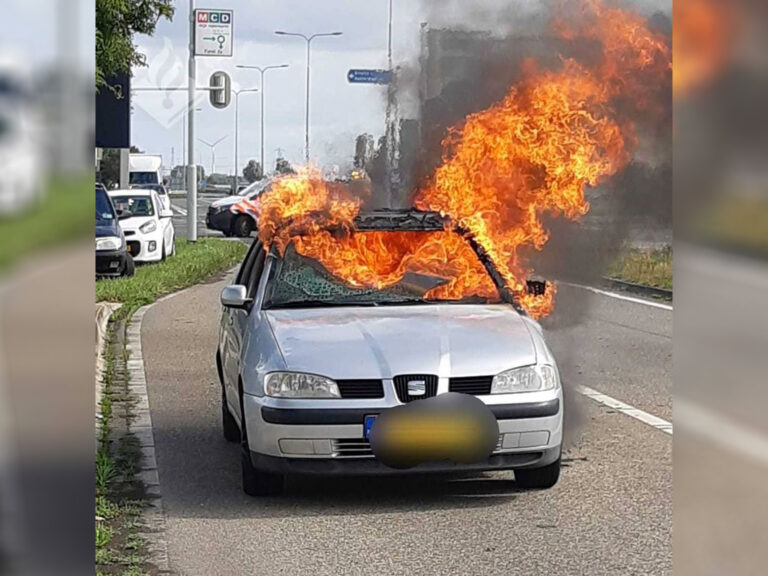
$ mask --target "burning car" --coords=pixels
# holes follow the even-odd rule
[[[557,365],[540,328],[520,304],[520,295],[510,291],[489,257],[471,235],[436,213],[409,210],[356,213],[352,226],[339,226],[321,217],[295,227],[279,241],[267,231],[251,247],[233,283],[220,294],[223,310],[216,360],[222,388],[223,429],[226,440],[240,443],[243,490],[254,496],[280,493],[287,474],[378,474],[433,471],[514,470],[517,485],[527,488],[552,488],[559,478],[563,421],[563,397]],[[436,458],[405,468],[391,468],[376,455],[371,436],[376,433],[377,417],[404,406],[413,407],[450,393],[472,396],[495,417],[498,435],[484,457],[470,461]],[[400,433],[400,442],[419,442],[419,438]],[[450,438],[458,438],[449,422]]]

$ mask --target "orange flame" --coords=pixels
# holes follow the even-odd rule
[[[649,30],[642,16],[602,5],[589,0],[578,20],[555,25],[565,39],[584,38],[600,44],[603,58],[591,65],[565,58],[559,71],[540,71],[534,62],[526,62],[522,80],[498,104],[468,117],[462,125],[452,128],[444,142],[444,158],[429,184],[416,193],[415,207],[439,212],[471,236],[482,247],[522,306],[532,317],[543,317],[553,310],[554,286],[549,284],[544,295],[528,294],[525,283],[532,271],[518,251],[525,246],[541,249],[549,238],[540,218],[546,213],[577,220],[589,211],[584,188],[597,185],[626,167],[637,143],[632,123],[617,113],[614,102],[619,99],[629,100],[636,110],[649,110],[654,104],[655,90],[671,77],[671,54],[666,38]],[[298,253],[315,259],[334,275],[352,285],[383,288],[404,280],[408,272],[446,278],[447,283],[430,290],[425,297],[457,299],[474,295],[488,297],[496,293],[489,276],[464,238],[455,233],[354,233],[353,221],[362,203],[338,185],[322,182],[317,173],[306,172],[278,181],[263,199],[259,233],[266,246],[274,243],[282,251],[293,240]],[[332,235],[328,226],[350,233]]]

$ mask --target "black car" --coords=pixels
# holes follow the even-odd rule
[[[95,222],[96,276],[107,277],[134,276],[134,261],[126,249],[126,243],[124,235],[117,220],[131,216],[130,212],[122,212],[119,217],[104,187],[96,184],[95,193]]]
[[[236,195],[217,200],[210,205],[206,215],[206,225],[208,229],[220,231],[226,236],[248,237],[258,227],[254,209],[259,197],[268,189],[270,181],[262,180],[249,186]],[[234,206],[238,207],[233,211]]]

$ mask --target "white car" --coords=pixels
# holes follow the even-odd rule
[[[132,189],[128,190],[113,190],[108,192],[118,214],[122,214],[120,225],[124,233],[129,253],[136,262],[157,262],[165,260],[167,256],[175,255],[175,231],[172,219],[172,211],[164,207],[156,192],[152,190]],[[125,211],[130,212],[130,217],[125,217]]]

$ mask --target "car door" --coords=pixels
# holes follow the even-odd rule
[[[240,357],[244,335],[249,314],[249,310],[241,310],[225,308],[222,315],[222,322],[220,351],[225,390],[228,402],[233,409],[239,411],[239,396],[238,383],[240,371]],[[257,241],[252,244],[246,257],[235,279],[235,284],[247,286],[249,297],[256,292],[250,287],[255,273],[260,277],[263,266],[263,249],[261,243]]]

